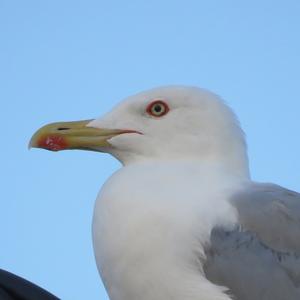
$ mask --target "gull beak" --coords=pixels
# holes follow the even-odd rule
[[[68,150],[75,149],[101,151],[102,148],[112,147],[108,140],[118,135],[128,133],[140,133],[133,130],[111,129],[89,127],[88,125],[92,120],[83,120],[85,121],[65,122],[59,122],[46,125],[37,130],[32,137],[29,144],[29,148],[41,148],[52,151]]]

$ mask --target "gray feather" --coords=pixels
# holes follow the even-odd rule
[[[234,230],[229,231],[224,228],[216,228],[212,231],[210,244],[206,247],[206,259],[204,267],[207,278],[216,284],[228,287],[230,294],[237,300],[300,300],[300,194],[288,190],[272,184],[250,184],[252,185],[234,195],[231,200],[232,204],[237,210],[239,222]]]

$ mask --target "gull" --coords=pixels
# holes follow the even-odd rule
[[[32,137],[30,146],[55,151],[70,149],[90,150],[109,153],[124,165],[108,179],[102,187],[95,204],[92,229],[94,250],[98,269],[111,300],[300,300],[300,194],[271,183],[260,183],[252,181],[250,177],[245,136],[234,113],[218,96],[206,90],[188,86],[166,86],[149,90],[127,98],[101,118],[81,121],[52,123],[41,128]]]

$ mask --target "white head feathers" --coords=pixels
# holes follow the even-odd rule
[[[128,164],[148,160],[182,160],[194,160],[217,164],[223,167],[235,169],[242,174],[248,175],[248,163],[246,145],[243,132],[240,127],[235,115],[227,105],[216,95],[210,92],[196,87],[178,86],[167,86],[149,90],[127,98],[105,116],[92,121],[88,126],[95,127],[130,129],[138,131],[143,134],[125,134],[114,137],[108,141],[114,146],[109,152],[117,158],[124,164]],[[161,101],[167,105],[169,111],[160,117],[151,115],[149,111],[149,105],[156,101]]]

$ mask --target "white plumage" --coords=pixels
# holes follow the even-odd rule
[[[224,288],[218,287],[206,279],[202,267],[201,258],[205,258],[204,247],[209,241],[211,229],[218,225],[223,225],[230,228],[237,222],[236,214],[228,202],[230,194],[248,179],[247,157],[243,136],[231,111],[214,95],[196,88],[176,87],[167,87],[152,90],[127,99],[105,117],[92,122],[88,126],[110,128],[128,128],[141,131],[143,135],[123,135],[113,138],[110,142],[114,147],[110,152],[123,162],[124,167],[110,178],[103,188],[97,200],[94,214],[93,231],[94,246],[98,267],[112,300],[131,300],[202,299],[229,299],[223,292]],[[170,112],[161,119],[152,118],[145,114],[145,108],[152,100],[163,99],[170,107]]]
[[[246,260],[252,255],[262,256],[262,253],[246,253],[236,260],[239,276],[247,274],[246,269],[256,267],[253,271],[255,279],[245,277],[244,281],[234,283],[230,286],[223,286],[222,277],[218,286],[208,278],[204,269],[209,251],[213,251],[211,239],[212,231],[218,227],[229,232],[234,232],[236,227],[241,225],[237,209],[232,201],[237,193],[248,193],[251,202],[251,191],[258,188],[251,182],[249,177],[246,147],[243,134],[232,112],[216,95],[196,88],[178,87],[166,87],[152,90],[129,98],[105,117],[92,122],[89,126],[116,128],[128,128],[140,131],[145,135],[124,135],[113,138],[110,142],[114,147],[111,151],[125,166],[112,176],[103,187],[98,197],[94,212],[93,231],[94,246],[98,267],[111,299],[116,300],[224,300],[232,299],[229,295],[237,296],[239,300],[250,299],[265,300],[286,299],[300,299],[299,289],[292,284],[292,279],[282,278],[264,286],[260,273],[270,277],[274,268],[267,264],[260,271],[256,262],[252,265]],[[277,226],[275,216],[272,221],[276,223],[268,226],[268,219],[260,219],[261,224],[256,224],[255,218],[261,213],[261,203],[255,199],[255,211],[251,213],[251,203],[249,211],[251,219],[245,224],[254,234],[265,233],[261,236],[266,244],[271,240],[288,239],[289,232],[272,232],[272,226]],[[156,119],[145,115],[145,106],[155,99],[163,99],[170,107],[170,111],[163,119]],[[283,203],[276,207],[276,195],[284,201],[284,191],[277,187],[270,186],[266,189],[275,193],[275,198],[267,194],[273,204],[274,212],[265,211],[270,214],[283,212],[282,218],[288,218],[290,213]],[[297,235],[300,236],[299,217],[299,195],[294,199],[297,210]],[[230,252],[239,255],[238,241],[232,241]],[[236,276],[234,267],[228,265],[226,277]],[[271,256],[266,245],[266,255]],[[280,271],[288,273],[283,269],[277,271],[280,278]],[[287,237],[272,237],[283,234]],[[210,277],[220,277],[225,276],[220,274]],[[299,277],[300,268],[295,269]],[[220,253],[221,261],[226,259]],[[300,239],[294,242],[299,246]],[[246,226],[243,232],[248,232]],[[219,272],[218,268],[212,272]]]

